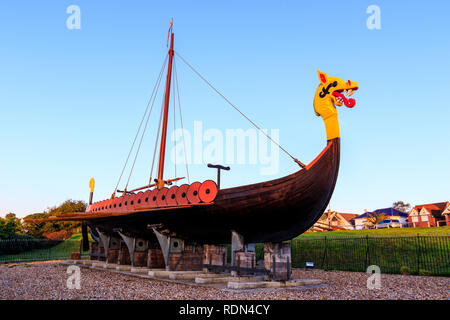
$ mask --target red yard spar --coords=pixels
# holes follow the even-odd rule
[[[171,83],[174,77],[173,96],[177,91],[179,107],[178,79],[174,59],[175,55],[191,69],[227,102],[258,129],[261,129],[217,90],[178,53],[174,51],[174,35],[171,22],[169,38],[170,43],[165,91],[158,130],[159,142],[159,161],[156,179],[143,187],[128,190],[128,181],[123,191],[117,188],[131,154],[131,149],[111,198],[92,204],[93,180],[91,186],[90,204],[85,212],[77,212],[44,219],[28,220],[34,222],[69,220],[82,221],[83,247],[88,250],[88,226],[95,241],[91,246],[91,258],[119,264],[129,263],[136,266],[163,267],[172,270],[196,270],[206,267],[213,269],[227,270],[235,268],[237,262],[247,264],[249,270],[255,270],[253,243],[265,243],[265,270],[271,270],[278,264],[277,278],[290,278],[290,244],[281,242],[294,238],[309,229],[323,213],[332,195],[338,175],[340,152],[340,137],[336,106],[346,105],[353,108],[356,100],[346,98],[358,90],[358,83],[328,76],[325,72],[318,72],[320,82],[314,98],[314,108],[317,115],[324,119],[327,136],[327,145],[313,161],[306,165],[295,158],[263,131],[267,138],[277,145],[301,167],[298,171],[276,180],[230,188],[220,189],[220,170],[229,170],[228,166],[207,165],[218,170],[217,184],[211,180],[178,185],[173,184],[185,178],[164,179],[164,168],[171,89]],[[166,64],[167,56],[138,131],[145,122],[145,117],[150,115]],[[231,267],[226,260],[227,251],[224,245],[232,242]],[[131,147],[137,142],[138,133]],[[141,147],[142,137],[137,149]]]

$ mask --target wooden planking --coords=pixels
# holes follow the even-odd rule
[[[160,212],[153,210],[141,210],[145,212],[153,212],[153,215],[138,215],[114,217],[91,222],[107,230],[111,231],[116,227],[129,228],[130,232],[140,232],[144,235],[147,224],[162,223],[166,229],[176,233],[178,237],[211,244],[229,242],[230,230],[235,230],[244,235],[247,242],[276,242],[290,239],[310,228],[325,210],[334,189],[338,174],[340,153],[340,140],[337,138],[329,141],[326,147],[318,157],[305,169],[300,170],[286,177],[266,182],[220,190],[214,205],[180,208],[176,210],[169,208]]]

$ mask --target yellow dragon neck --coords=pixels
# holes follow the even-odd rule
[[[355,100],[347,97],[352,95],[354,91],[358,90],[358,83],[350,80],[345,81],[336,77],[331,77],[326,74],[318,70],[318,74],[320,82],[315,94],[313,104],[316,115],[322,117],[324,121],[327,136],[327,140],[331,140],[340,137],[339,126],[336,106],[341,106],[344,104],[351,109],[355,104]]]
[[[335,138],[340,137],[339,124],[338,119],[338,115],[336,109],[331,102],[323,100],[317,103],[315,98],[314,107],[317,115],[322,117],[324,122],[327,136],[327,141]],[[316,95],[318,94],[316,91]]]

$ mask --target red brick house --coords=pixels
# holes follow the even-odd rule
[[[446,226],[444,225],[450,226],[450,202],[446,202],[434,203],[429,204],[417,205],[411,210],[408,217],[408,221],[411,227],[427,227]]]

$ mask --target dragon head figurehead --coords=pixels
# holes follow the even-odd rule
[[[345,81],[339,78],[329,76],[325,73],[318,70],[318,74],[320,83],[316,91],[313,104],[314,104],[314,109],[317,116],[321,116],[324,120],[327,134],[327,140],[330,140],[339,137],[339,129],[336,106],[342,106],[344,103],[347,107],[351,108],[355,106],[356,102],[353,98],[349,98],[358,88],[358,83],[350,80]]]

